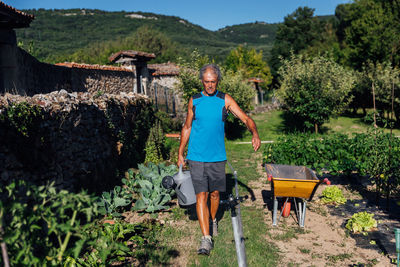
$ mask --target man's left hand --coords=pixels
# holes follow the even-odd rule
[[[257,151],[259,148],[261,144],[261,141],[258,135],[253,135],[252,140],[252,145],[254,149],[254,151]]]

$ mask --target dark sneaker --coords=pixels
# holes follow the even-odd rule
[[[201,241],[200,246],[198,250],[198,254],[205,255],[209,255],[211,250],[212,250],[213,246],[213,242],[212,241],[211,236],[203,236],[201,239]]]
[[[212,236],[217,236],[218,234],[218,224],[217,219],[213,219],[215,220],[212,220],[211,225]]]

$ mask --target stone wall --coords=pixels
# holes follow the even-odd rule
[[[78,92],[68,93],[65,89],[47,94],[39,94],[29,97],[7,94],[0,98],[0,177],[2,181],[13,179],[26,179],[39,183],[43,183],[54,180],[59,186],[74,190],[86,188],[92,191],[101,191],[116,183],[115,178],[129,167],[134,167],[144,159],[144,147],[150,128],[154,121],[154,116],[150,101],[147,97],[130,93],[94,95],[88,93]]]
[[[98,92],[102,92],[112,94],[117,94],[121,92],[127,92],[125,93],[133,92],[133,88],[136,83],[135,75],[133,72],[123,71],[99,70],[91,69],[75,68],[71,68],[71,78],[72,88],[77,89],[80,91],[85,91],[94,94]]]
[[[95,93],[100,92],[114,94],[122,92],[133,92],[133,88],[136,83],[135,73],[131,70],[115,67],[102,68],[99,65],[97,70],[91,65],[92,68],[72,67],[49,64],[41,62],[19,47],[13,46],[7,46],[7,52],[10,58],[5,64],[11,65],[7,68],[13,71],[13,75],[3,76],[5,88],[1,88],[0,93],[9,93],[32,96],[36,94],[44,94],[63,89],[69,92],[86,92]],[[1,56],[5,61],[5,56]]]
[[[32,96],[36,94],[44,94],[63,89],[69,92],[76,91],[84,91],[80,88],[72,88],[71,79],[71,70],[67,68],[41,62],[22,49],[16,46],[16,63],[17,75],[15,81],[12,82],[14,86],[13,88],[6,88],[6,92],[14,93],[15,94]]]

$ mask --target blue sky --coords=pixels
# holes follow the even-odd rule
[[[194,1],[190,0],[2,0],[7,4],[19,9],[43,8],[48,9],[87,8],[106,10],[109,11],[137,11],[150,12],[160,14],[177,16],[210,30],[215,30],[232,25],[258,21],[262,21],[270,23],[282,22],[285,16],[291,13],[299,6],[307,6],[315,9],[314,15],[327,15],[334,14],[335,9],[338,4],[353,2],[350,0],[232,0],[228,1],[208,0],[198,0]]]

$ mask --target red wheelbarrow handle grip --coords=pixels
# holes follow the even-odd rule
[[[324,178],[323,182],[327,184],[327,185],[331,185],[331,183],[328,178]]]

